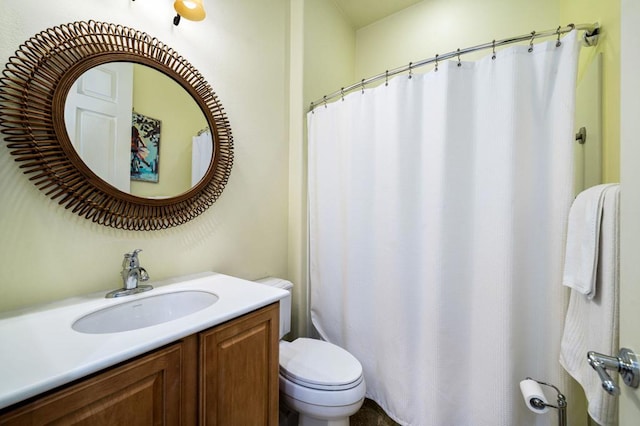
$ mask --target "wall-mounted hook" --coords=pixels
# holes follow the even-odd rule
[[[580,144],[585,144],[587,139],[587,132],[585,127],[581,127],[578,132],[575,136],[575,140]]]

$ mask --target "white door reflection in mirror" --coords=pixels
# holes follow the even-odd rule
[[[133,74],[133,63],[113,62],[94,67],[83,74],[73,85],[67,97],[65,105],[65,122],[71,142],[82,159],[97,176],[123,192],[130,192],[130,170],[129,166],[131,125]]]

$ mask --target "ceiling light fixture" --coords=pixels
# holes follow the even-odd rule
[[[206,15],[203,5],[203,0],[176,0],[174,3],[174,8],[177,13],[173,20],[174,25],[178,25],[182,16],[186,19],[194,21],[200,21],[204,19]]]

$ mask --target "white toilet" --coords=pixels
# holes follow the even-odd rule
[[[290,343],[281,339],[290,331],[291,307],[291,295],[280,301],[280,373],[279,377],[280,387],[280,398],[288,407],[298,413],[298,426],[349,426],[349,418],[362,406],[366,388],[361,364],[355,357],[345,350],[329,342],[306,338],[299,338]],[[278,287],[291,292],[293,285],[288,281],[277,278],[266,278],[256,281],[263,284]]]

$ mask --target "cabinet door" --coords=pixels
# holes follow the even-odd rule
[[[10,412],[0,416],[0,425],[82,425],[101,426],[124,425],[128,426],[145,425],[175,425],[180,424],[185,411],[189,409],[181,387],[182,362],[185,355],[183,343],[177,343],[109,370],[38,399]],[[195,398],[190,408],[194,410]]]
[[[254,426],[267,425],[276,426],[278,422],[278,364],[279,313],[278,304],[276,303],[200,334],[200,358],[201,372],[200,395],[200,424],[223,426]]]

